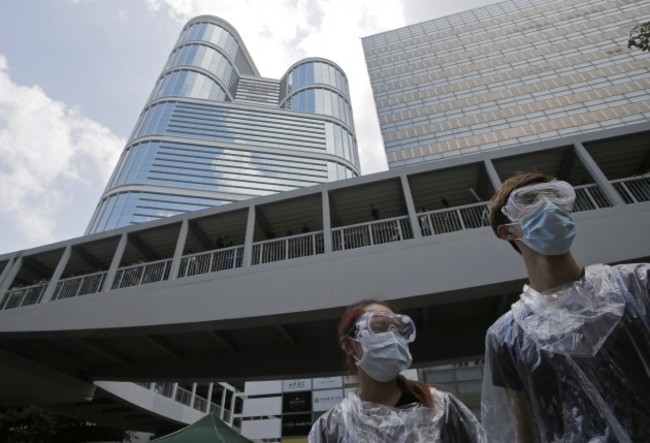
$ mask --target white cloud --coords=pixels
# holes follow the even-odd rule
[[[0,160],[0,225],[0,253],[80,235],[87,224],[93,209],[125,143],[105,127],[81,115],[79,111],[51,98],[38,86],[25,86],[14,83],[10,77],[6,58],[0,53]]]

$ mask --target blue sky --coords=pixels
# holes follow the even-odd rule
[[[325,57],[342,66],[349,78],[363,174],[386,170],[386,163],[361,45],[361,37],[494,2],[489,0],[94,0],[0,0],[0,166],[0,254],[41,245],[82,235],[122,149],[184,23],[198,14],[212,14],[227,20],[237,29],[262,75],[279,79],[292,63],[309,56]]]

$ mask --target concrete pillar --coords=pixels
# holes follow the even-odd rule
[[[235,401],[237,396],[235,392],[234,391],[231,397],[231,401],[229,417],[228,423],[232,428],[233,420],[234,422]]]
[[[0,285],[3,285],[2,284],[12,268],[13,265],[16,259],[16,254],[14,254],[7,262],[7,263],[3,269],[2,273],[0,273]]]
[[[0,304],[4,304],[4,296],[6,291],[10,288],[22,265],[23,259],[21,256],[17,256],[14,260],[10,270],[5,274],[4,280],[0,284]],[[1,310],[2,306],[0,306]]]
[[[212,400],[213,388],[213,382],[209,383],[208,392],[206,399],[207,403],[204,412],[209,414],[211,405]]]
[[[324,249],[324,253],[327,254],[332,252],[332,241],[331,218],[330,209],[329,194],[327,190],[323,190],[321,194],[322,206],[323,227]]]
[[[172,280],[176,279],[178,276],[181,261],[183,253],[188,232],[189,223],[188,219],[184,219],[181,224],[180,231],[178,235],[174,253],[172,260],[169,279]]]
[[[606,199],[614,206],[620,206],[626,204],[621,197],[596,163],[581,143],[577,142],[574,145],[574,151],[576,155],[605,196]]]
[[[194,408],[194,404],[196,396],[197,383],[195,381],[192,385],[190,401],[190,407],[193,408]]]
[[[244,248],[243,261],[242,266],[247,267],[251,266],[252,258],[252,254],[255,223],[255,214],[256,208],[254,205],[250,205],[247,220],[247,224],[245,236]]]
[[[405,174],[400,176],[401,184],[409,218],[413,235],[413,238],[417,239],[422,238],[421,228],[416,214],[416,211],[407,175]]]
[[[68,244],[65,249],[49,282],[41,299],[41,303],[45,303],[49,302],[52,298],[56,289],[57,285],[66,266],[69,260],[71,253],[71,245]]]
[[[495,191],[499,189],[502,183],[500,178],[491,160],[486,158],[484,161],[484,166],[489,180]]]
[[[227,389],[222,385],[221,384],[222,390],[222,395],[220,405],[220,413],[219,418],[223,420],[225,408],[226,397]]]
[[[107,291],[111,290],[116,273],[127,245],[128,241],[127,233],[125,231],[121,236],[110,265],[108,271],[104,284],[102,291]]]

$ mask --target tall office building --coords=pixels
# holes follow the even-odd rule
[[[87,228],[88,234],[263,195],[351,177],[359,176],[359,162],[346,74],[334,63],[326,59],[310,58],[297,62],[278,80],[261,77],[253,61],[236,30],[224,20],[211,16],[198,16],[187,23],[170,55],[138,120]]]
[[[508,0],[502,2],[363,38],[362,42],[375,100],[389,167],[395,167],[488,150],[501,149],[650,121],[650,54],[627,48],[628,33],[638,22],[650,20],[650,0]]]

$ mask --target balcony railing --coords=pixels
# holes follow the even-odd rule
[[[597,185],[598,184],[590,184],[586,185],[575,186],[574,189],[576,194],[576,198],[573,209],[573,212],[579,212],[604,208],[612,206],[611,205],[605,196]]]
[[[63,279],[58,282],[55,291],[51,300],[58,300],[100,292],[103,286],[107,273],[106,271]]]
[[[467,229],[473,229],[482,227],[487,225],[486,220],[487,203],[482,202],[453,208],[430,211],[418,214],[420,228],[423,236],[429,236],[459,231]]]
[[[243,253],[244,249],[242,245],[236,247],[226,248],[188,255],[183,256],[181,260],[178,278],[186,277],[220,271],[237,268],[242,266]]]
[[[117,270],[115,278],[113,282],[112,289],[116,289],[163,281],[168,279],[172,261],[171,258],[162,260],[122,267]]]
[[[634,177],[615,180],[611,182],[623,199],[628,204],[644,202],[650,201],[650,176],[649,174],[639,177]]]
[[[318,232],[308,233],[285,237],[278,239],[262,241],[253,243],[252,257],[251,264],[254,265],[271,262],[280,261],[315,255],[324,253],[323,231],[316,231]]]
[[[187,406],[190,406],[191,398],[191,392],[183,388],[179,387],[177,387],[176,391],[175,400],[178,402]]]
[[[11,289],[5,292],[4,296],[0,302],[0,310],[10,309],[39,303],[44,292],[48,284],[46,281],[32,286],[16,288]]]
[[[413,238],[408,216],[403,216],[377,221],[353,225],[332,229],[332,241],[333,251],[348,250],[363,247],[400,241]]]

